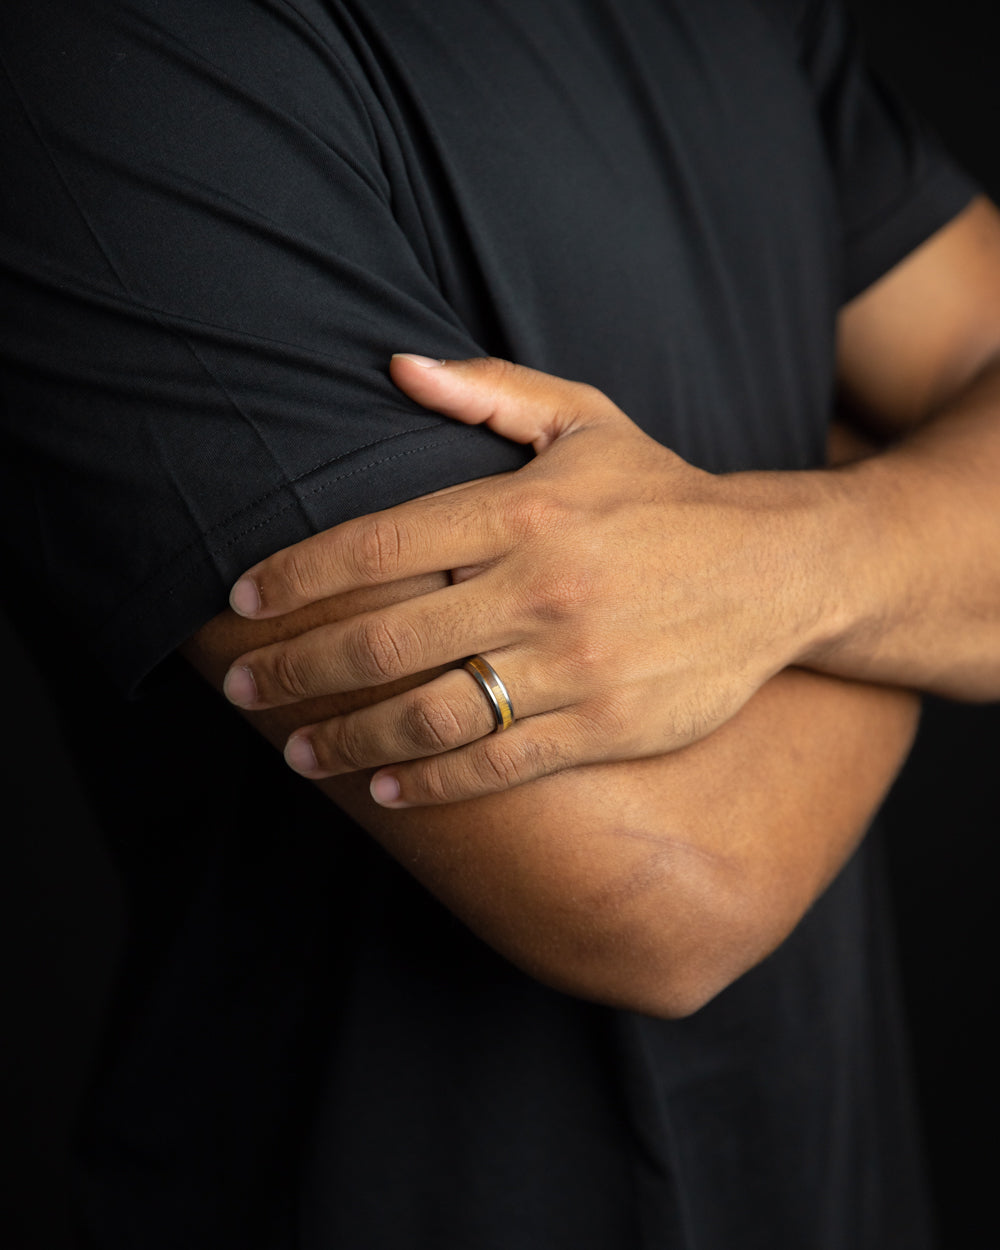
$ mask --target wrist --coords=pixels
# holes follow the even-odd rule
[[[762,616],[769,624],[767,647],[772,671],[792,666],[826,668],[825,660],[837,654],[854,636],[873,627],[877,617],[863,555],[871,534],[870,518],[862,505],[859,491],[849,476],[846,470],[756,471],[734,474],[725,479],[729,500],[749,517],[759,551],[754,562],[758,579],[756,595]]]
[[[811,628],[803,632],[798,664],[846,678],[878,680],[883,636],[908,608],[910,556],[916,518],[909,516],[916,466],[908,466],[901,476],[893,459],[883,452],[839,467],[801,474],[811,499],[803,540],[803,556],[810,564],[809,600],[817,609]]]

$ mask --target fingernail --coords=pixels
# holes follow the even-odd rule
[[[238,614],[244,617],[253,617],[260,611],[261,600],[258,588],[254,581],[249,577],[243,576],[234,585],[230,593],[229,602],[232,609]]]
[[[305,774],[316,772],[318,767],[315,751],[309,738],[304,736],[291,736],[286,744],[284,751],[284,758],[289,767],[298,773]]]
[[[229,701],[242,708],[250,708],[258,702],[258,693],[256,685],[251,669],[246,666],[239,666],[230,669],[226,674],[223,684],[223,692]]]
[[[377,773],[373,778],[370,785],[370,791],[373,798],[376,802],[383,806],[403,807],[408,805],[399,801],[400,791],[400,786],[396,777],[390,773]]]
[[[409,353],[394,353],[393,359],[405,359],[411,361],[420,367],[429,369],[441,367],[447,363],[445,360],[432,358],[426,356]]]

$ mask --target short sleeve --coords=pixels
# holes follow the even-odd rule
[[[225,605],[229,585],[250,563],[321,528],[451,484],[520,466],[525,452],[489,433],[428,414],[396,390],[386,374],[393,350],[462,358],[483,352],[443,297],[418,232],[401,227],[368,102],[332,21],[322,31],[303,6],[181,0],[80,5],[74,0],[9,1],[0,11],[0,127],[6,158],[0,217],[0,299],[4,449],[0,471],[0,513],[9,566],[29,571],[71,620],[79,645],[95,653],[123,689],[133,690],[163,657]]]
[[[839,0],[815,0],[794,5],[801,59],[813,92],[835,189],[843,249],[843,298],[845,302],[874,282],[961,210],[978,190],[973,181],[945,153],[931,133],[864,61],[856,31]]]

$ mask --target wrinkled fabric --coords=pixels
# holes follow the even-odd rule
[[[891,960],[871,853],[863,850],[780,950],[691,1019],[666,1023],[577,1001],[535,984],[471,935],[171,657],[175,647],[224,606],[232,579],[269,552],[346,518],[524,462],[524,449],[419,409],[387,380],[392,351],[452,357],[491,353],[599,386],[653,436],[710,471],[820,465],[833,395],[833,331],[837,310],[959,211],[974,190],[864,68],[838,7],[827,2],[615,0],[121,0],[7,0],[0,10],[0,122],[7,168],[0,204],[3,436],[0,495],[7,592],[53,688],[91,800],[117,853],[130,898],[129,952],[83,1140],[81,1215],[96,1250],[494,1250],[848,1250],[917,1250],[928,1243]]]

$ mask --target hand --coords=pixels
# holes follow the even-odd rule
[[[509,690],[517,721],[507,732],[492,734],[493,714],[484,694],[461,667],[378,704],[300,730],[290,738],[285,757],[300,772],[314,779],[376,765],[399,764],[373,778],[372,794],[386,806],[444,802],[500,790],[571,766],[666,753],[702,737],[733,716],[772,675],[801,658],[815,641],[822,616],[804,552],[817,525],[814,474],[764,473],[714,476],[695,468],[647,436],[599,391],[497,360],[427,362],[401,355],[392,362],[392,376],[401,389],[428,408],[534,446],[537,458],[517,473],[462,486],[335,527],[276,554],[245,573],[232,591],[231,606],[244,617],[272,617],[356,587],[450,569],[452,584],[387,608],[314,629],[239,658],[226,676],[226,696],[243,708],[267,708],[329,693],[382,685],[480,653],[492,663]]]

